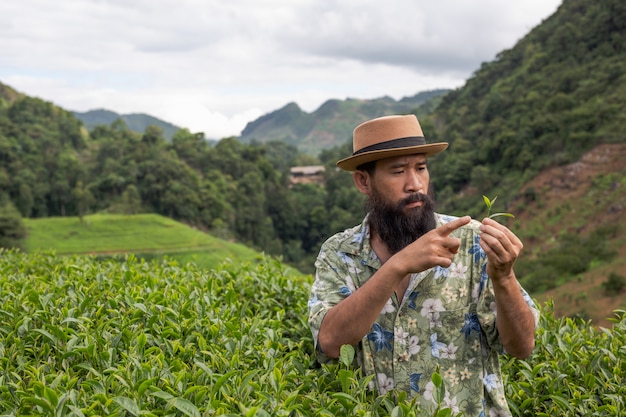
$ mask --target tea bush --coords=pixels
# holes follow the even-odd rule
[[[332,365],[317,365],[312,354],[313,345],[306,321],[310,277],[289,277],[283,264],[269,258],[255,266],[224,263],[210,272],[190,264],[180,265],[172,260],[144,262],[131,255],[122,260],[98,260],[88,256],[58,257],[52,253],[27,255],[16,251],[0,251],[0,416],[332,416],[424,416],[403,394],[391,393],[379,397],[367,389],[370,380],[348,366],[350,357]],[[517,415],[617,415],[624,412],[624,389],[625,323],[623,315],[613,329],[597,331],[587,323],[555,319],[549,310],[544,312],[535,354],[527,361],[507,360],[504,364],[511,407]],[[428,415],[451,415],[450,409],[428,410]]]
[[[507,387],[507,396],[514,415],[527,416],[621,416],[626,415],[626,311],[617,311],[612,329],[595,328],[590,321],[568,318],[553,318],[551,304],[546,304],[537,334],[536,347],[532,356],[524,361],[511,359],[503,365],[504,373],[508,376]]]

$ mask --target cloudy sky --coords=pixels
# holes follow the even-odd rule
[[[215,139],[240,134],[246,123],[294,101],[305,111],[312,112],[328,99],[362,98],[369,99],[387,95],[397,99],[430,89],[461,87],[482,62],[492,61],[498,52],[509,48],[558,8],[561,0],[437,0],[54,0],[0,1],[0,81],[26,94],[50,101],[68,110],[82,111],[103,108],[120,113],[146,113]]]

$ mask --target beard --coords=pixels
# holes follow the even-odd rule
[[[434,199],[429,191],[429,195],[417,193],[412,194],[408,197],[396,203],[387,200],[375,189],[373,189],[366,203],[366,209],[369,214],[369,220],[371,231],[379,236],[381,240],[393,254],[398,252],[423,235],[436,227],[436,222],[434,210]],[[407,210],[405,205],[419,201],[423,205]]]

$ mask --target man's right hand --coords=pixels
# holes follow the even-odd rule
[[[430,231],[393,256],[390,262],[397,262],[399,267],[404,270],[406,274],[422,272],[433,267],[440,266],[446,268],[451,265],[453,257],[457,253],[460,246],[460,239],[449,236],[452,232],[461,227],[468,224],[471,220],[471,216],[465,216],[454,220]]]

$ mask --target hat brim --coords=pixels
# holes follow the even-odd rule
[[[409,147],[388,149],[379,150],[362,153],[345,158],[337,162],[335,166],[347,171],[354,171],[362,164],[382,159],[406,155],[422,154],[428,157],[441,152],[448,147],[448,143],[442,142],[440,143],[435,143]]]

